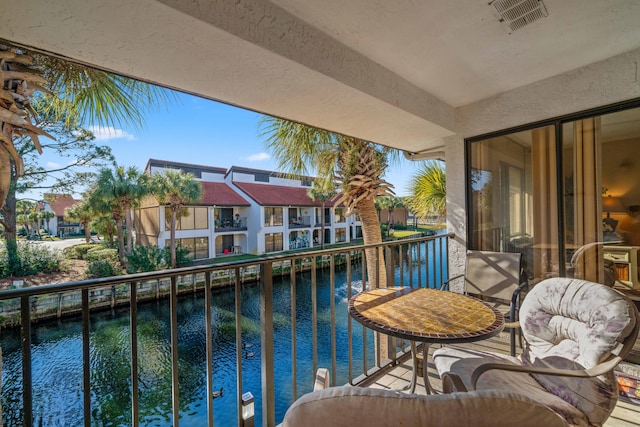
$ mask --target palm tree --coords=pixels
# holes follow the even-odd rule
[[[67,124],[102,125],[127,124],[134,127],[143,126],[144,111],[163,104],[171,99],[170,92],[158,87],[40,54],[29,55],[24,49],[0,44],[0,65],[2,88],[0,95],[0,193],[0,207],[6,207],[2,221],[6,248],[10,265],[17,265],[16,222],[16,185],[18,178],[24,174],[23,160],[14,143],[14,138],[30,138],[37,151],[42,153],[39,136],[52,137],[37,125],[41,114],[64,120]],[[30,102],[36,92],[47,98],[47,102]],[[42,106],[46,106],[47,111],[37,111]]]
[[[147,176],[139,173],[137,169],[133,167],[126,168],[115,165],[114,169],[101,169],[98,176],[86,199],[93,210],[97,214],[109,214],[116,225],[116,230],[118,238],[118,245],[119,259],[122,266],[126,267],[126,254],[131,252],[132,244],[132,229],[131,208],[148,192]],[[125,252],[124,233],[122,227],[123,219],[127,228],[127,249]]]
[[[115,225],[115,230],[117,234],[119,259],[121,266],[126,267],[126,262],[124,236],[122,227],[122,223],[124,218],[124,209],[119,199],[112,197],[109,193],[108,188],[101,188],[98,179],[89,190],[84,194],[84,200],[98,216],[109,216]]]
[[[16,223],[24,227],[26,231],[27,235],[31,234],[31,228],[32,222],[31,214],[35,212],[35,204],[27,200],[19,200],[16,204]]]
[[[84,227],[85,233],[85,237],[86,243],[90,243],[91,239],[90,229],[90,223],[94,217],[94,213],[89,203],[85,202],[79,202],[65,209],[65,217],[67,217],[73,221],[77,221]]]
[[[96,230],[97,234],[101,234],[107,239],[109,243],[109,247],[114,247],[114,236],[117,232],[115,223],[111,216],[103,213],[96,212],[97,218],[92,221],[91,226],[92,229]]]
[[[393,226],[394,222],[394,213],[397,208],[400,208],[404,206],[404,202],[403,202],[402,198],[396,197],[391,197],[389,198],[390,202],[388,208],[387,206],[388,212],[388,229]]]
[[[40,222],[40,213],[34,210],[32,211],[28,214],[28,218],[30,222],[34,227],[34,233],[39,236]]]
[[[410,196],[406,198],[408,206],[415,216],[426,219],[429,215],[437,215],[441,218],[446,218],[446,177],[444,167],[440,161],[430,161],[425,163],[420,171],[413,177],[409,186]]]
[[[39,140],[40,136],[54,138],[37,126],[39,114],[51,114],[59,120],[63,119],[70,125],[77,122],[89,124],[119,125],[124,123],[137,127],[144,123],[144,112],[148,108],[163,104],[171,98],[168,91],[161,88],[102,71],[89,68],[56,58],[38,54],[30,55],[23,49],[0,44],[0,50],[3,90],[0,102],[0,126],[3,130],[0,134],[0,206],[3,206],[12,182],[12,176],[19,177],[24,173],[23,161],[14,144],[13,137],[29,136],[41,154],[42,150]],[[46,111],[36,111],[30,100],[37,91],[50,99],[41,105],[46,105]]]
[[[311,169],[322,179],[328,180],[335,178],[340,192],[335,204],[343,204],[346,208],[345,215],[350,215],[357,211],[361,219],[363,236],[365,244],[382,243],[379,221],[374,203],[376,196],[392,195],[391,186],[381,178],[386,168],[389,149],[379,147],[370,142],[329,132],[281,119],[265,117],[261,123],[262,135],[266,137],[265,144],[277,160],[279,169],[295,174],[308,174]],[[383,260],[383,251],[370,248],[366,250],[367,256],[367,272],[371,280],[377,279],[380,286],[386,286],[386,272],[383,262],[377,262],[377,258]]]
[[[40,215],[41,219],[45,221],[47,229],[47,232],[51,233],[50,224],[50,220],[56,216],[54,212],[48,210],[44,210],[40,212]]]
[[[181,171],[167,171],[162,174],[155,175],[151,185],[153,193],[161,204],[169,207],[171,213],[170,230],[170,244],[171,268],[176,268],[176,241],[175,236],[177,212],[186,205],[201,200],[202,196],[202,187],[192,174],[186,174]]]
[[[324,216],[326,201],[332,199],[336,194],[334,182],[331,180],[319,180],[317,179],[313,181],[311,188],[307,189],[307,196],[313,201],[319,200],[321,203],[321,249],[324,249],[325,239],[324,240],[325,228],[325,214]]]

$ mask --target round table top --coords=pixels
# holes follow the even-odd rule
[[[349,313],[356,320],[365,326],[382,333],[411,340],[436,343],[476,341],[492,337],[504,329],[504,317],[498,310],[475,298],[460,294],[434,289],[401,287],[375,289],[363,292],[352,297],[349,302]]]

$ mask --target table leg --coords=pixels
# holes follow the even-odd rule
[[[406,389],[410,389],[410,393],[414,393],[416,388],[417,380],[417,372],[418,364],[417,351],[417,347],[415,341],[410,341],[412,361],[413,368],[412,371],[412,377],[410,385]]]
[[[428,373],[428,361],[429,347],[429,343],[424,342],[423,347],[423,377],[425,390],[427,395],[433,394],[432,391],[429,380]]]

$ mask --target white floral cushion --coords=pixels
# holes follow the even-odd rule
[[[634,329],[635,317],[634,308],[622,295],[603,285],[571,278],[550,278],[539,283],[527,294],[520,311],[520,319],[526,344],[523,353],[518,359],[492,353],[444,348],[434,352],[434,360],[439,373],[452,372],[459,376],[469,389],[471,375],[477,366],[488,363],[509,363],[558,369],[579,369],[592,368],[620,349],[622,343]],[[613,371],[595,378],[582,379],[542,375],[532,375],[491,370],[481,376],[476,389],[481,390],[496,388],[521,392],[544,404],[560,414],[572,425],[601,425],[611,413],[619,396]]]
[[[635,317],[631,311],[632,307],[622,295],[603,285],[582,280],[567,278],[552,278],[539,283],[527,296],[520,311],[523,334],[528,344],[520,357],[523,365],[528,366],[551,367],[557,369],[587,369],[595,366],[617,350],[635,326]],[[586,379],[532,375],[547,390],[560,397],[586,414],[592,424],[598,425],[605,421],[615,406],[619,394],[614,374],[610,373],[598,377]]]
[[[634,318],[629,303],[622,295],[605,286],[587,281],[569,278],[551,278],[538,283],[528,294],[521,307],[520,316],[523,334],[528,344],[529,352],[525,355],[532,363],[537,358],[546,358],[554,356],[571,360],[585,368],[590,368],[598,364],[620,345],[635,327]]]

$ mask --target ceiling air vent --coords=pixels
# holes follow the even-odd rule
[[[498,19],[505,24],[509,33],[513,32],[533,22],[548,16],[547,9],[541,0],[494,0],[489,3]]]

